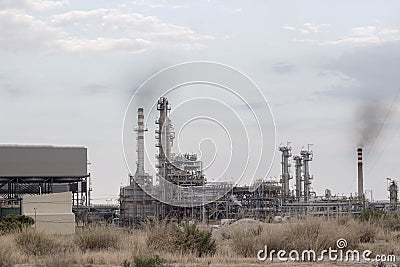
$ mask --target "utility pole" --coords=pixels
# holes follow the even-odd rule
[[[34,210],[34,214],[35,226],[35,231],[37,227],[37,211],[35,206]]]

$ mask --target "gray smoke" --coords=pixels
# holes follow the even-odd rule
[[[358,115],[359,130],[358,132],[360,133],[358,146],[365,147],[372,146],[379,135],[385,123],[390,112],[390,105],[385,104],[381,101],[372,101],[363,104],[360,109],[359,117]]]
[[[157,86],[151,87],[153,86],[146,86],[139,91],[139,88],[146,80],[150,78],[155,74],[159,72],[168,67],[174,65],[170,61],[161,59],[159,58],[157,63],[150,64],[147,68],[140,71],[140,75],[135,77],[136,82],[132,88],[134,90],[130,90],[131,96],[134,94],[133,103],[136,107],[144,107],[148,110],[148,105],[156,103],[159,97],[163,95],[164,91],[156,90]],[[164,90],[169,89],[168,87]]]

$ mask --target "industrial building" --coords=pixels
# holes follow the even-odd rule
[[[87,173],[87,148],[83,147],[51,146],[0,145],[0,194],[3,198],[12,199],[16,199],[23,195],[30,194],[44,194],[68,191],[74,192],[74,204],[88,204],[88,191],[87,189],[88,179],[91,175]]]
[[[62,146],[26,145],[0,145],[0,194],[2,198],[0,206],[2,218],[9,214],[28,214],[33,217],[34,211],[31,209],[35,209],[36,215],[40,217],[49,216],[58,217],[47,221],[54,221],[61,220],[75,225],[75,219],[72,209],[75,210],[82,206],[88,206],[90,203],[90,190],[87,185],[90,184],[90,175],[87,171],[87,147]],[[40,203],[40,215],[37,207],[30,204],[33,203]],[[64,231],[71,232],[72,227],[65,227]],[[43,226],[43,229],[54,229],[54,227]],[[43,224],[39,222],[38,227],[40,228]]]
[[[261,180],[245,186],[234,186],[226,182],[212,183],[208,182],[202,171],[202,162],[197,160],[197,156],[193,154],[175,154],[172,150],[174,135],[172,121],[169,116],[170,106],[166,97],[161,97],[156,104],[159,115],[156,121],[156,132],[155,145],[158,149],[156,160],[157,173],[155,178],[144,172],[144,133],[148,130],[144,126],[144,108],[138,108],[137,145],[137,166],[136,173],[130,176],[130,185],[120,188],[120,222],[124,225],[133,225],[145,220],[159,219],[184,220],[190,220],[206,222],[247,217],[269,221],[278,215],[282,216],[299,217],[308,215],[330,217],[345,215],[358,215],[373,204],[366,201],[363,192],[363,175],[362,148],[357,148],[358,188],[358,196],[334,196],[327,188],[324,195],[319,196],[312,190],[312,182],[314,178],[311,172],[313,153],[309,146],[294,156],[289,143],[278,148],[281,153],[281,176],[279,181],[273,180]],[[397,203],[397,185],[394,181],[390,186],[392,209]],[[290,180],[295,182],[295,190],[290,190]],[[158,200],[153,195],[169,196]],[[203,202],[211,195],[216,200]],[[292,162],[294,166],[294,180],[291,174]],[[185,205],[187,199],[191,199],[190,205]],[[172,198],[183,202],[176,201],[169,203]],[[173,185],[179,186],[179,190],[175,189]],[[202,196],[197,192],[203,192]]]

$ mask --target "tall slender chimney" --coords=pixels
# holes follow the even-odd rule
[[[144,119],[143,108],[138,108],[138,127],[134,129],[137,133],[137,161],[136,176],[140,176],[145,174],[144,167],[144,132],[148,130],[146,128],[144,125]]]
[[[363,183],[363,170],[362,153],[362,149],[360,146],[357,150],[358,158],[358,192],[358,196],[360,199],[363,198],[364,194]]]

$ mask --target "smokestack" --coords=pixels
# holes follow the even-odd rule
[[[360,146],[357,150],[358,158],[358,192],[358,196],[361,200],[362,199],[364,195],[363,182],[363,170],[362,153],[362,149]]]
[[[137,133],[137,161],[136,176],[140,176],[145,174],[144,167],[144,132],[148,130],[144,127],[144,119],[143,108],[138,108],[138,127],[134,129]]]

